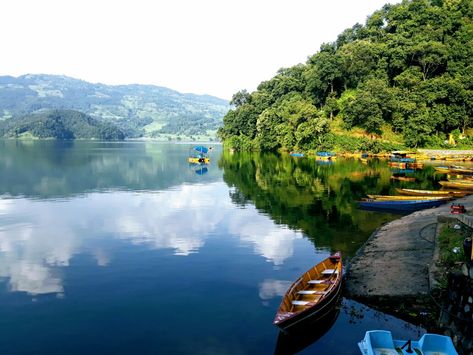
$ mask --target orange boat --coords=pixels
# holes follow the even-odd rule
[[[286,293],[277,311],[273,324],[285,331],[293,328],[307,320],[315,321],[322,318],[328,314],[336,303],[341,290],[342,274],[342,261],[340,252],[337,252],[319,263],[307,271],[292,284]]]

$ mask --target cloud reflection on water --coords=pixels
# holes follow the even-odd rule
[[[81,253],[91,253],[98,265],[104,267],[113,261],[113,256],[106,247],[95,247],[92,241],[110,236],[136,244],[146,245],[153,249],[172,249],[174,255],[185,256],[195,253],[204,246],[207,239],[221,233],[237,236],[243,245],[252,245],[254,252],[275,265],[280,265],[293,254],[293,240],[302,238],[302,234],[276,224],[268,217],[257,212],[256,207],[249,205],[244,209],[236,208],[228,196],[228,188],[223,182],[203,185],[183,185],[172,190],[150,193],[119,192],[103,193],[92,193],[85,196],[59,200],[0,199],[0,277],[9,279],[9,290],[26,292],[33,295],[64,292],[60,268],[68,266],[74,255]],[[260,291],[265,295],[275,291]],[[271,289],[269,282],[267,288]]]

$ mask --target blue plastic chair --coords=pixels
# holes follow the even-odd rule
[[[434,334],[424,334],[419,341],[419,347],[424,355],[458,355],[456,350],[450,337]]]

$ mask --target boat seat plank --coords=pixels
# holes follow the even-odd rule
[[[311,284],[320,284],[324,283],[324,280],[309,280],[308,283]]]
[[[324,269],[326,270],[322,271],[322,275],[325,275],[338,274],[338,270],[334,269]]]
[[[309,295],[320,294],[320,295],[328,293],[326,291],[322,291],[308,290],[302,290],[297,292],[299,293],[297,294],[305,295]]]
[[[292,301],[292,304],[296,306],[304,306],[310,303],[311,302],[305,301],[296,300]]]

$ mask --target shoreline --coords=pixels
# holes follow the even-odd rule
[[[440,223],[438,220],[455,220],[464,224],[466,215],[451,215],[450,210],[450,203],[438,207],[415,212],[383,225],[377,228],[350,261],[346,268],[344,284],[346,297],[351,298],[372,307],[428,329],[436,329],[440,312],[436,298],[440,292],[438,277],[445,274],[445,270],[438,266],[439,250],[437,241]],[[454,201],[465,205],[467,211],[473,211],[473,196],[468,196]]]

